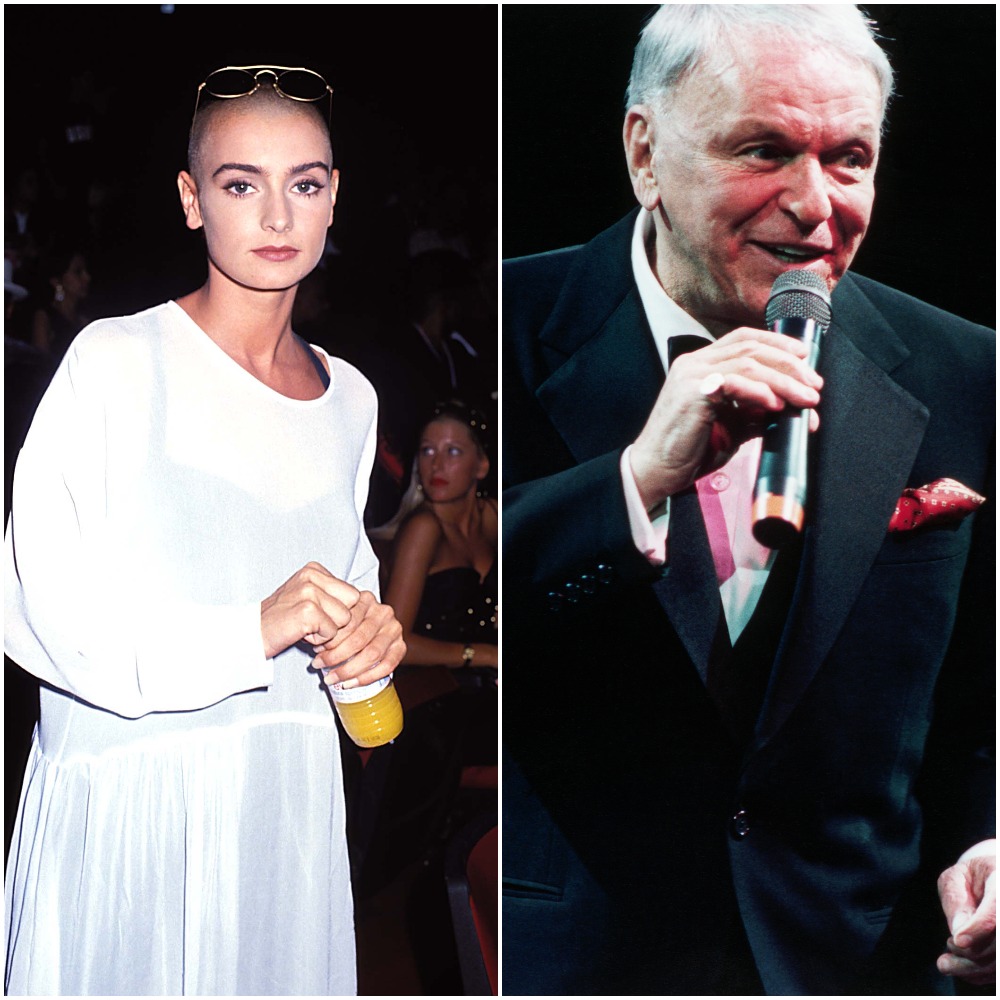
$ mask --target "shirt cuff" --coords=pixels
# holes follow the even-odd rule
[[[997,845],[995,839],[991,839],[982,841],[965,851],[958,860],[961,862],[969,861],[975,858],[987,856],[996,856],[997,852]]]
[[[629,460],[631,445],[623,452],[620,463],[620,469],[631,534],[635,546],[653,566],[665,565],[667,557],[666,546],[668,530],[669,498],[653,512],[647,513],[642,502],[631,468]]]

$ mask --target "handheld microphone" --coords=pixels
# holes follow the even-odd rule
[[[779,549],[795,539],[803,525],[807,486],[807,464],[809,412],[787,407],[775,415],[764,431],[760,464],[753,496],[752,515],[752,532],[758,542],[772,549]],[[765,314],[768,329],[803,341],[808,347],[807,363],[814,369],[818,360],[821,338],[831,320],[830,295],[824,280],[811,271],[797,269],[784,272],[773,283]]]

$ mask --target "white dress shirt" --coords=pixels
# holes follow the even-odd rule
[[[697,485],[717,566],[728,561],[724,551],[727,545],[735,568],[720,573],[720,593],[731,639],[734,643],[753,615],[774,559],[774,552],[756,541],[751,532],[752,495],[760,457],[761,440],[758,436],[745,443],[727,464],[699,480]],[[715,339],[707,330],[667,295],[650,267],[647,248],[654,238],[652,215],[644,210],[638,217],[633,235],[631,256],[633,271],[642,303],[664,371],[668,368],[668,340],[673,336],[685,334]],[[630,446],[622,456],[621,471],[633,541],[654,566],[668,563],[669,501],[650,518],[642,503],[629,462]],[[706,493],[718,495],[724,524],[724,533],[707,508]]]

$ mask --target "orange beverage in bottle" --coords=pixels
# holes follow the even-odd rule
[[[373,748],[391,742],[401,733],[403,726],[403,710],[390,676],[368,685],[343,690],[339,683],[329,686],[330,695],[345,731],[360,748]]]

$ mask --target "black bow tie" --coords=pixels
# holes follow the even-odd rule
[[[682,335],[671,336],[668,340],[668,365],[673,364],[676,358],[683,354],[698,350],[709,345],[712,341],[704,337],[693,335]]]

